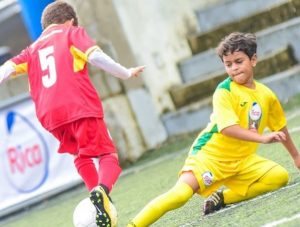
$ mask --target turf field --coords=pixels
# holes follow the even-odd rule
[[[262,226],[266,227],[279,226],[300,226],[300,171],[294,167],[292,160],[281,144],[272,144],[268,145],[261,145],[258,153],[283,165],[290,172],[290,181],[288,186],[277,191],[234,205],[214,214],[204,217],[201,216],[201,208],[203,203],[203,199],[196,195],[183,207],[167,214],[152,226],[166,227],[179,226]],[[150,152],[132,167],[127,168],[115,187],[113,191],[112,196],[119,213],[119,226],[124,227],[129,220],[148,202],[153,198],[169,189],[177,181],[177,172],[181,167],[185,159],[188,148],[196,134],[193,134],[188,136],[177,138],[169,143],[154,151]],[[88,195],[84,188],[81,186],[73,190],[46,201],[7,220],[0,222],[0,226],[11,227],[72,227],[72,216],[73,210],[77,203]],[[288,126],[296,144],[300,149],[300,109],[293,108],[293,106],[299,106],[300,97],[298,96],[285,106],[289,120]]]

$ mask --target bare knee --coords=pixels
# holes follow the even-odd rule
[[[185,171],[187,172],[183,172],[180,176],[178,181],[179,181],[183,182],[187,184],[192,188],[194,193],[198,191],[199,189],[199,184],[195,176],[192,171]]]

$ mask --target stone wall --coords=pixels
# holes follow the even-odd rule
[[[173,110],[174,106],[167,92],[166,92],[172,85],[181,83],[181,81],[177,66],[179,61],[191,55],[189,46],[186,38],[187,34],[194,32],[199,29],[197,26],[195,11],[202,7],[207,6],[209,1],[211,5],[215,1],[187,0],[166,0],[162,1],[158,0],[114,0],[114,5],[118,13],[119,19],[122,24],[122,28],[126,35],[129,44],[139,65],[140,64],[146,65],[147,69],[143,76],[144,81],[154,102],[155,106],[159,113],[166,112]]]
[[[139,65],[146,65],[146,69],[141,77],[123,81],[107,74],[97,68],[90,66],[91,78],[103,101],[106,121],[111,134],[118,148],[122,161],[133,162],[146,151],[156,147],[167,139],[169,135],[161,119],[163,114],[174,110],[174,104],[170,97],[168,90],[174,85],[182,83],[178,69],[178,62],[191,55],[186,36],[190,33],[199,31],[197,24],[195,11],[222,0],[203,1],[199,0],[114,0],[65,0],[74,6],[78,15],[80,24],[85,27],[90,35],[106,53],[126,67],[131,67]],[[27,75],[13,78],[0,86],[0,98],[4,101],[28,93],[28,86]],[[12,47],[12,53],[16,54],[31,42],[27,38],[15,45],[16,38],[8,38],[6,44]],[[18,28],[18,38],[22,38],[20,33]],[[20,15],[16,13],[16,17],[20,20]],[[10,33],[2,33],[3,37]],[[17,37],[15,34],[9,37]]]
[[[66,0],[75,7],[79,17],[79,22],[97,42],[102,49],[117,61],[127,67],[132,67],[138,65],[146,65],[146,70],[140,78],[133,78],[126,81],[122,81],[91,67],[92,79],[104,101],[105,118],[112,136],[117,145],[122,161],[134,161],[145,151],[155,147],[166,140],[168,135],[160,118],[160,114],[173,110],[174,106],[168,92],[170,87],[181,82],[177,64],[180,60],[191,55],[186,37],[189,33],[198,31],[195,10],[213,3],[219,0],[204,1],[198,0],[166,0],[162,1],[156,0],[92,0],[86,1]]]

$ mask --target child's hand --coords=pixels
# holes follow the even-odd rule
[[[286,136],[284,132],[280,131],[276,132],[274,132],[264,135],[263,134],[263,139],[262,143],[266,143],[265,144],[269,143],[278,142],[282,142],[286,140]]]
[[[137,67],[129,69],[131,70],[131,75],[136,77],[140,76],[138,75],[143,72],[145,68],[145,66],[139,66]]]

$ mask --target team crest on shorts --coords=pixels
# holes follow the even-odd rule
[[[205,186],[210,186],[213,182],[213,174],[209,171],[207,171],[203,173],[202,176],[203,181]]]

